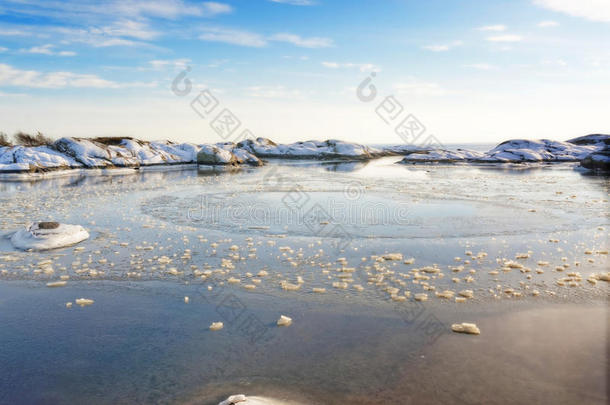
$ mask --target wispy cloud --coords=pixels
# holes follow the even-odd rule
[[[408,81],[404,82],[395,83],[393,86],[394,90],[399,94],[411,95],[420,96],[441,96],[447,94],[447,91],[441,86],[437,83],[431,82],[426,82],[420,81],[414,78],[410,78]]]
[[[585,18],[593,21],[610,22],[610,1],[604,0],[534,0],[534,3],[542,7],[555,11],[567,14],[572,16]]]
[[[46,45],[36,46],[26,49],[22,49],[19,51],[23,53],[36,54],[47,55],[52,56],[56,55],[59,56],[75,56],[77,52],[69,51],[54,51],[55,46],[52,44],[44,44]]]
[[[0,52],[4,52],[8,50],[8,48],[0,46]]]
[[[333,45],[333,41],[329,38],[315,37],[302,37],[296,34],[284,33],[279,33],[266,37],[260,34],[254,32],[218,27],[206,27],[202,30],[206,31],[198,37],[202,40],[216,42],[221,42],[235,45],[251,47],[264,47],[271,41],[289,43],[299,47],[308,48],[318,48],[329,47]]]
[[[311,0],[268,0],[272,2],[286,4],[298,6],[310,6],[315,4],[315,2]]]
[[[0,29],[0,36],[28,36],[29,34],[27,31],[18,29]]]
[[[314,37],[304,38],[294,34],[284,33],[278,33],[268,38],[272,41],[287,42],[299,47],[310,48],[320,48],[329,47],[333,46],[333,41],[328,38],[318,37]]]
[[[495,24],[497,25],[489,25],[476,28],[481,31],[486,31],[501,32],[506,30],[508,28],[504,25],[500,24]]]
[[[551,27],[555,27],[561,25],[558,23],[559,22],[547,20],[549,21],[542,21],[537,24],[538,27],[544,28]]]
[[[495,68],[493,65],[485,63],[476,63],[472,64],[469,64],[463,65],[464,67],[471,68],[479,70],[490,70]]]
[[[505,35],[503,35],[487,37],[486,40],[492,42],[518,42],[523,40],[523,37],[519,35],[509,34]]]
[[[444,52],[449,50],[455,47],[463,45],[463,41],[457,40],[449,43],[443,44],[438,44],[422,46],[422,48],[430,51],[437,52]]]
[[[152,69],[159,70],[164,69],[169,67],[174,68],[182,68],[186,67],[186,65],[190,63],[190,59],[183,58],[185,59],[165,60],[152,60],[148,62]]]
[[[325,67],[332,69],[349,68],[357,68],[362,72],[373,71],[378,72],[382,69],[376,65],[368,63],[364,64],[354,63],[345,63],[329,62],[325,61],[320,63]]]
[[[96,75],[90,74],[82,74],[60,71],[44,73],[36,70],[22,70],[7,64],[0,64],[0,85],[5,86],[55,89],[66,88],[94,88],[115,89],[133,87],[152,87],[157,86],[155,82],[148,83],[138,82],[133,82],[121,83],[104,79]]]
[[[114,37],[128,37],[143,40],[150,40],[157,37],[161,34],[153,30],[147,25],[149,24],[140,21],[128,20],[120,20],[111,25],[100,28],[91,28],[91,33]]]
[[[204,33],[199,36],[200,39],[206,41],[227,43],[230,44],[251,47],[262,47],[268,44],[263,36],[259,34],[247,31],[214,27],[206,27]]]
[[[292,98],[301,96],[301,91],[288,89],[283,86],[251,86],[246,89],[246,96],[256,98]]]
[[[233,12],[233,7],[228,4],[216,2],[203,2],[202,7],[203,15],[207,17],[212,17],[218,15],[224,14],[228,14]]]

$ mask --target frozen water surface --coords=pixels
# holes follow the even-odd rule
[[[419,394],[417,375],[427,375],[435,364],[426,363],[427,350],[472,351],[473,359],[486,360],[472,347],[460,346],[479,338],[486,349],[486,335],[516,321],[509,317],[504,324],[492,320],[514,313],[566,307],[566,313],[581,308],[596,321],[586,325],[590,334],[602,333],[591,351],[602,350],[606,342],[603,333],[594,328],[608,316],[598,308],[604,306],[608,285],[601,275],[608,271],[608,177],[585,176],[572,165],[403,166],[396,163],[400,158],[380,158],[369,162],[272,161],[262,168],[247,168],[236,172],[183,170],[119,176],[65,176],[36,182],[0,182],[0,225],[5,237],[0,241],[0,403],[216,403],[234,393],[290,398],[304,403],[371,403],[370,399],[382,394],[383,401],[448,402],[428,387]],[[10,234],[34,221],[56,221],[86,227],[92,237],[76,246],[46,252],[23,252],[12,247]],[[552,391],[561,393],[556,403],[582,399],[589,391],[591,403],[603,403],[605,365],[583,355],[572,364],[592,369],[590,384],[564,380],[558,371],[547,386],[512,399],[531,401]],[[450,324],[473,321],[482,327],[480,337],[456,336],[450,333]],[[91,306],[66,308],[66,303],[81,297],[95,300]],[[277,329],[275,322],[281,314],[293,318],[292,326]],[[458,396],[459,388],[449,382],[440,391]],[[473,297],[460,304],[454,298],[471,289]],[[225,322],[220,332],[207,329],[212,322]],[[414,294],[428,294],[427,302],[414,302]],[[49,288],[46,285],[64,279],[65,287]],[[463,399],[476,402],[490,393]]]

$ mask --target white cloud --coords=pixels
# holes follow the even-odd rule
[[[332,69],[347,68],[356,68],[363,72],[373,71],[378,72],[382,69],[376,65],[368,63],[364,64],[352,63],[345,63],[329,62],[325,61],[320,63],[325,67]]]
[[[287,89],[283,86],[252,86],[247,88],[246,89],[246,96],[250,97],[259,98],[293,98],[302,96],[300,90],[293,90]]]
[[[233,7],[229,5],[224,3],[214,2],[204,2],[202,5],[203,11],[203,15],[207,17],[211,17],[222,14],[228,14],[233,12]]]
[[[508,34],[506,35],[494,36],[485,38],[487,41],[496,42],[518,42],[523,40],[523,37],[518,35]]]
[[[289,43],[299,47],[310,48],[316,48],[329,47],[333,45],[332,39],[318,37],[313,37],[305,38],[298,35],[287,33],[280,33],[266,37],[260,34],[252,32],[220,27],[207,27],[203,29],[204,33],[199,36],[200,39],[207,41],[220,42],[243,46],[254,47],[262,47],[267,45],[271,41]]]
[[[46,44],[46,45],[39,46],[35,46],[27,50],[23,50],[23,52],[27,53],[38,54],[52,55],[54,53],[51,48],[54,46],[50,44]]]
[[[26,36],[30,34],[26,31],[14,29],[0,29],[0,36]]]
[[[120,20],[109,26],[106,26],[99,29],[95,28],[91,29],[92,33],[106,36],[117,37],[129,37],[144,40],[150,40],[155,38],[160,35],[159,33],[150,29],[146,23],[132,20]]]
[[[542,7],[555,11],[564,13],[572,16],[585,18],[593,21],[610,22],[610,1],[606,0],[534,0],[534,3]]]
[[[494,68],[494,66],[486,63],[477,63],[473,64],[468,64],[463,66],[466,67],[481,70],[490,70]]]
[[[259,34],[245,31],[230,29],[208,27],[203,30],[207,31],[200,35],[199,38],[206,41],[229,43],[230,44],[251,47],[264,47],[267,43],[264,37]]]
[[[498,25],[490,25],[484,26],[477,28],[478,30],[483,31],[490,31],[499,32],[504,31],[508,28],[506,26],[501,24],[496,24]]]
[[[154,70],[160,70],[168,67],[179,68],[185,68],[190,61],[190,59],[178,59],[174,60],[152,60],[148,62]]]
[[[291,5],[302,6],[308,6],[316,4],[313,1],[309,0],[270,0],[271,2],[287,4]]]
[[[55,46],[52,44],[46,44],[39,46],[35,46],[28,49],[22,49],[19,51],[23,53],[36,54],[46,55],[53,56],[51,55],[66,56],[74,56],[77,54],[72,51],[54,51]]]
[[[290,43],[294,45],[299,47],[312,48],[320,48],[329,47],[333,46],[333,42],[330,38],[316,37],[303,38],[299,36],[294,34],[284,33],[279,33],[269,37],[269,40]]]
[[[555,27],[560,25],[558,22],[554,21],[546,20],[548,21],[542,21],[537,24],[538,27],[544,28],[551,27]]]
[[[4,52],[8,50],[9,49],[5,47],[1,47],[0,45],[0,52]]]
[[[393,86],[394,90],[399,94],[411,95],[420,96],[441,96],[447,94],[447,91],[438,84],[431,82],[423,82],[413,78],[411,78],[408,82],[404,82],[396,83]]]
[[[151,87],[156,86],[156,83],[144,83],[140,82],[120,83],[104,79],[92,74],[79,74],[71,72],[65,72],[61,71],[44,73],[39,71],[31,70],[22,70],[6,64],[0,64],[0,85],[7,86],[11,86],[55,89],[71,87],[76,88],[97,88],[112,89],[132,87]]]
[[[450,43],[444,44],[427,45],[422,47],[424,49],[429,50],[435,52],[442,52],[447,51],[454,47],[463,45],[462,41],[457,40]]]
[[[203,11],[200,7],[186,3],[181,0],[154,0],[150,1],[140,0],[125,0],[123,1],[115,1],[107,6],[107,13],[117,15],[126,15],[134,17],[147,16],[158,17],[162,18],[175,19],[181,16],[196,15],[202,15]],[[96,9],[101,8],[101,6]]]

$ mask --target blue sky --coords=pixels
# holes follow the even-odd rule
[[[376,113],[376,107],[388,96],[394,96],[406,113],[415,115],[429,132],[445,143],[468,142],[492,143],[515,137],[564,139],[593,132],[610,132],[610,0],[377,0],[253,0],[208,2],[180,0],[87,2],[83,1],[3,0],[0,4],[0,100],[2,132],[42,130],[52,136],[129,135],[147,139],[166,138],[179,141],[212,142],[220,140],[205,120],[192,111],[190,103],[202,90],[209,89],[223,108],[228,108],[256,135],[282,141],[336,138],[365,143],[398,143],[403,142]],[[366,104],[356,97],[356,87],[373,72],[378,98]],[[188,67],[193,90],[182,97],[170,91],[174,78]]]

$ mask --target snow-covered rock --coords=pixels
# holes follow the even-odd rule
[[[89,234],[82,226],[78,225],[61,224],[54,222],[37,222],[30,225],[24,229],[19,230],[12,235],[11,241],[16,248],[26,250],[48,250],[73,245],[89,238]]]
[[[581,162],[581,166],[589,169],[599,171],[610,172],[610,145],[606,145],[602,150],[592,153],[584,158]]]
[[[600,134],[592,134],[570,139],[565,142],[567,142],[578,145],[592,145],[599,146],[610,145],[610,135]]]
[[[410,152],[402,161],[402,163],[433,162],[454,162],[474,160],[484,158],[484,154],[479,152],[461,149],[457,149],[456,151],[451,151],[439,149]]]
[[[19,146],[5,147],[0,149],[0,171],[34,171],[47,169],[70,168],[83,167],[76,160],[57,151],[47,146],[30,147]]]
[[[610,143],[610,136],[604,135],[590,135],[585,137],[576,138],[567,142],[547,140],[548,139],[532,140],[517,139],[507,141],[484,153],[459,149],[455,151],[444,150],[440,149],[414,151],[407,154],[400,163],[443,162],[495,163],[547,162],[573,162],[580,161],[589,155],[602,149],[606,143]]]
[[[593,145],[577,145],[569,142],[555,141],[545,139],[537,140],[529,140],[517,139],[507,141],[500,144],[493,149],[487,152],[484,161],[507,162],[531,162],[554,161],[579,161],[589,154],[596,150],[597,146]]]
[[[229,397],[225,400],[219,403],[219,405],[299,405],[299,403],[292,401],[279,400],[271,398],[263,397],[252,396],[248,396],[241,394],[233,395]]]
[[[363,145],[336,140],[298,142],[290,144],[277,144],[266,138],[257,138],[256,140],[250,139],[245,140],[237,144],[238,148],[244,149],[258,157],[267,158],[289,158],[312,159],[367,159],[382,155],[382,151]]]
[[[197,163],[205,165],[227,165],[238,164],[235,155],[228,150],[222,149],[216,146],[212,145],[204,145],[200,150],[197,156]]]

